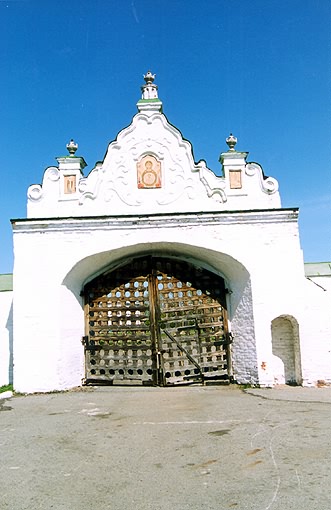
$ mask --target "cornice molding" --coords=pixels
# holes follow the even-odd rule
[[[298,208],[291,209],[278,209],[247,211],[225,211],[209,213],[203,213],[160,214],[150,215],[110,216],[66,218],[11,219],[14,232],[25,232],[38,231],[43,232],[64,231],[68,232],[104,230],[117,230],[159,228],[171,228],[201,226],[207,227],[212,226],[243,224],[264,224],[297,222],[298,218]]]

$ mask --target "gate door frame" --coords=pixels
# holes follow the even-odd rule
[[[144,256],[132,260],[113,270],[102,273],[84,286],[85,306],[85,333],[83,340],[85,355],[86,383],[101,384],[135,384],[169,386],[210,380],[231,381],[231,336],[228,332],[225,283],[222,277],[183,260],[161,256]]]

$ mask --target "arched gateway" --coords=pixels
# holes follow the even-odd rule
[[[228,331],[224,280],[204,269],[196,267],[187,262],[168,258],[147,256],[136,259],[110,272],[105,272],[87,284],[84,289],[86,330],[86,334],[84,338],[87,382],[97,382],[112,383],[127,382],[147,384],[169,385],[216,379],[229,380],[231,375],[230,346]]]
[[[226,140],[227,150],[221,153],[219,175],[210,170],[204,160],[194,162],[192,146],[166,118],[152,72],[148,71],[132,122],[109,144],[104,158],[85,176],[85,158],[75,155],[78,147],[74,140],[67,144],[69,155],[57,158],[58,166],[47,167],[41,183],[28,188],[27,218],[13,220],[15,262],[14,281],[14,384],[17,391],[26,392],[59,390],[77,386],[87,381],[98,383],[129,383],[168,385],[207,380],[232,380],[244,384],[274,385],[273,348],[270,324],[274,317],[297,317],[301,358],[307,361],[311,353],[310,344],[313,324],[305,310],[303,262],[298,233],[298,209],[282,209],[276,180],[265,176],[261,166],[247,161],[248,153],[236,150],[237,139],[231,134]],[[302,370],[302,380],[309,380],[310,372]]]

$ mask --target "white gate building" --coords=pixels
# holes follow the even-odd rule
[[[22,392],[61,390],[86,383],[174,385],[199,381],[218,380],[266,386],[285,383],[313,385],[331,382],[331,363],[330,288],[306,277],[299,237],[297,208],[282,208],[276,179],[265,176],[260,165],[247,162],[247,153],[236,151],[236,138],[231,135],[226,140],[228,147],[221,155],[222,177],[217,177],[202,161],[194,162],[191,145],[165,117],[153,75],[148,71],[134,118],[109,146],[104,159],[85,177],[83,173],[86,164],[83,158],[76,155],[77,146],[73,140],[67,146],[69,156],[57,158],[58,166],[47,168],[41,185],[32,185],[28,191],[27,218],[12,220],[14,239],[14,299],[13,314],[14,388]]]

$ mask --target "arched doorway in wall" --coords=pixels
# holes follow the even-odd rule
[[[229,380],[231,375],[230,340],[227,327],[227,317],[224,280],[219,276],[182,260],[159,257],[145,256],[133,260],[112,271],[104,272],[84,286],[85,306],[85,326],[86,334],[84,338],[86,370],[86,381],[96,383],[120,383],[172,385],[208,380]]]
[[[301,362],[299,336],[299,327],[295,318],[291,316],[283,315],[274,319],[271,324],[274,380],[274,384],[291,384],[298,385],[302,383],[301,368]]]

